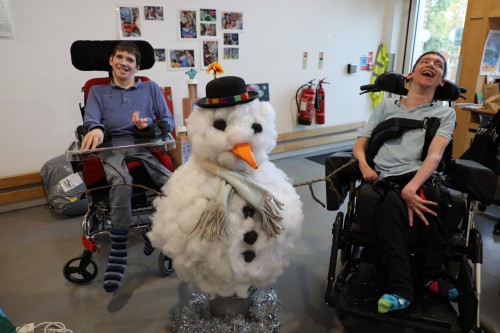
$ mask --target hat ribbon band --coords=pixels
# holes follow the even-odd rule
[[[245,100],[249,99],[249,95],[247,91],[246,93],[234,96],[225,97],[219,98],[207,98],[207,104],[222,104],[236,102]]]

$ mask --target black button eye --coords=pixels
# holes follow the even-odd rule
[[[263,131],[261,124],[257,123],[253,123],[255,124],[252,124],[252,129],[253,129],[255,134],[260,133]]]
[[[213,127],[221,131],[224,131],[227,125],[225,120],[221,119],[216,119],[213,123]]]

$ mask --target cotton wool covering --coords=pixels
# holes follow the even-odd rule
[[[193,284],[210,297],[247,296],[250,287],[263,287],[276,281],[289,263],[289,256],[295,241],[300,234],[303,217],[302,203],[287,175],[270,161],[268,155],[276,144],[275,111],[269,102],[254,101],[229,107],[209,109],[196,106],[187,120],[187,131],[192,144],[192,154],[188,161],[177,169],[162,190],[164,195],[155,200],[156,211],[152,219],[152,230],[148,234],[153,245],[173,260],[173,266],[180,278]],[[264,231],[261,216],[257,211],[252,215],[248,213],[248,204],[238,193],[234,193],[227,206],[225,224],[227,234],[213,239],[201,239],[199,234],[193,232],[210,200],[217,196],[217,192],[222,179],[205,170],[201,164],[206,160],[223,168],[237,172],[264,188],[283,204],[281,213],[283,229],[277,237],[268,237]],[[236,145],[247,142],[251,147],[256,161],[260,166],[255,170],[229,150]],[[224,130],[214,128],[214,121],[226,124]],[[244,235],[258,235],[251,245]],[[262,132],[254,129],[260,124]]]

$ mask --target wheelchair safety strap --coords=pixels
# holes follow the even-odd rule
[[[378,152],[383,143],[389,139],[391,139],[399,137],[408,130],[422,128],[426,129],[426,132],[424,145],[422,152],[421,160],[424,160],[427,155],[428,149],[433,138],[439,126],[440,122],[439,118],[434,117],[428,118],[427,117],[421,120],[402,118],[391,118],[384,121],[377,125],[374,129],[367,148],[366,151],[366,159],[369,165],[373,166],[373,160]]]

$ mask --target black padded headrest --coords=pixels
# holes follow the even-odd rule
[[[364,92],[368,92],[387,91],[387,92],[399,95],[406,96],[408,92],[406,85],[407,80],[405,76],[396,72],[387,72],[382,74],[375,80],[374,84],[361,86],[361,90]],[[458,86],[454,83],[446,79],[443,86],[438,86],[436,90],[433,99],[441,101],[456,101],[461,95],[461,93],[465,93],[466,89]]]
[[[71,46],[71,57],[73,66],[79,70],[84,71],[104,71],[111,72],[111,67],[109,64],[109,58],[114,48],[121,40],[80,40],[74,42]],[[141,61],[140,70],[149,69],[155,64],[154,49],[147,41],[139,40],[132,41],[137,45],[141,54]]]

